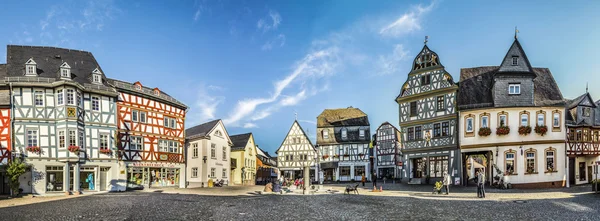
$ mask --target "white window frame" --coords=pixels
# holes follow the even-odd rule
[[[507,170],[508,161],[512,161],[513,170],[511,174],[516,173],[517,168],[515,167],[517,166],[516,153],[514,152],[506,152],[505,155],[505,168],[503,169]],[[509,153],[510,154],[512,154],[512,158],[508,158]],[[509,171],[505,171],[507,172]]]
[[[211,159],[215,159],[217,158],[216,153],[216,144],[212,143],[211,144]]]
[[[222,178],[227,178],[227,170],[228,169],[224,168],[222,170]]]
[[[533,173],[537,173],[538,172],[537,167],[536,152],[531,151],[527,151],[526,153],[525,151],[525,161],[526,165],[525,166],[525,171],[527,174],[527,170],[529,165],[529,160],[533,160]],[[532,156],[528,155],[530,154],[534,155]]]
[[[91,99],[91,107],[93,111],[99,111],[100,109],[100,101],[99,97],[95,96],[92,96]]]
[[[175,129],[176,129],[177,125],[176,127],[176,122],[174,118],[171,118],[170,121],[170,128]]]
[[[520,117],[520,126],[529,126],[528,114],[521,114]]]
[[[489,126],[489,117],[487,116],[482,116],[481,123],[482,124],[481,127],[484,128],[488,128]]]
[[[32,147],[34,146],[39,147],[39,133],[38,129],[35,129],[31,128],[33,129],[27,129],[26,132],[25,138],[27,143],[27,147]]]
[[[75,105],[75,97],[74,99],[75,90],[73,89],[66,89],[66,101],[67,105]]]
[[[59,130],[58,131],[58,144],[59,148],[66,148],[67,139],[66,136],[66,131],[63,129]]]
[[[329,136],[328,129],[325,129],[321,132],[323,133],[322,137],[323,135],[323,139],[329,139]]]
[[[98,74],[93,74],[93,82],[99,84],[101,83],[101,76]]]
[[[360,138],[364,138],[365,136],[365,130],[364,129],[360,129],[359,132],[359,136]]]
[[[212,178],[217,178],[215,176],[216,172],[216,168],[211,168],[211,174],[210,174]]]
[[[198,143],[193,143],[195,144],[192,144],[193,151],[192,151],[193,153],[192,158],[198,158],[199,152],[198,147]]]
[[[197,167],[193,167],[191,173],[191,178],[197,178],[198,176],[198,169]]]
[[[520,93],[520,86],[522,85],[518,84],[509,84],[509,94],[514,95],[519,95]]]
[[[139,136],[130,136],[130,143],[129,150],[143,150],[144,148],[144,141],[143,137]],[[135,148],[132,148],[133,147]]]
[[[60,68],[61,74],[61,78],[70,78],[70,69],[66,68]]]
[[[26,76],[35,76],[37,75],[36,70],[36,65],[29,64],[27,65],[26,66],[27,71]]]
[[[64,96],[63,89],[58,89],[57,92],[57,104],[60,105],[64,105]]]
[[[223,158],[222,156],[223,161],[226,161],[227,159],[227,147],[223,146],[222,148],[222,152]]]
[[[169,126],[169,118],[168,117],[164,117],[163,124],[163,126],[168,128]]]
[[[68,140],[68,146],[77,146],[77,130],[75,129],[68,129],[67,138],[68,136],[67,142]]]
[[[545,115],[541,113],[540,112],[537,116],[537,125],[540,126],[544,126],[545,124]]]
[[[100,133],[99,136],[99,145],[100,149],[108,149],[109,143],[108,145],[109,140],[108,138],[108,134],[102,133]]]
[[[34,102],[35,106],[44,106],[44,95],[43,91],[39,90],[35,90],[34,93]]]
[[[513,56],[512,59],[512,66],[518,66],[518,62],[519,58],[518,56]]]
[[[546,162],[546,166],[545,170],[549,171],[547,172],[552,172],[557,171],[556,164],[556,160],[555,156],[556,151],[552,150],[546,150],[545,153]],[[552,159],[553,169],[552,171],[548,170],[548,165],[549,159]],[[549,153],[552,153],[550,156]]]
[[[559,128],[560,126],[560,113],[554,113],[553,116],[553,127],[555,128]]]
[[[342,139],[347,139],[347,129],[343,128],[341,131],[341,135]]]
[[[501,114],[503,115],[499,115],[499,124],[501,124],[497,126],[507,126],[507,119],[508,119],[506,114]]]
[[[133,123],[134,122],[138,122],[139,120],[139,111],[137,110],[132,110],[131,114],[132,118]]]
[[[139,114],[139,122],[142,123],[146,123],[147,121],[147,112],[143,111],[140,111]]]
[[[472,133],[474,130],[474,118],[472,117],[468,117],[466,120],[466,129],[465,129],[467,133]],[[470,128],[469,126],[470,124]],[[441,130],[441,127],[440,128]]]

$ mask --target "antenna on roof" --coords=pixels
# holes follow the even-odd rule
[[[295,120],[297,120],[297,112],[296,111],[294,112],[295,116]]]

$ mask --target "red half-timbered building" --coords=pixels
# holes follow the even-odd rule
[[[187,106],[156,88],[146,88],[140,82],[130,83],[117,80],[111,80],[111,84],[119,91],[119,99],[117,103],[117,133],[119,158],[123,161],[121,170],[121,174],[126,173],[127,188],[139,188],[151,186],[173,186],[184,187],[185,169],[184,145],[185,141],[184,132],[184,123]]]

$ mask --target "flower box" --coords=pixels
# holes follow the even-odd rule
[[[41,148],[37,146],[28,146],[30,147],[26,147],[26,149],[28,152],[37,153],[41,153]]]
[[[518,131],[520,135],[526,135],[531,133],[531,127],[529,126],[520,126]]]
[[[480,137],[481,136],[487,136],[491,135],[491,129],[488,127],[483,127],[481,128],[480,128],[478,133]]]
[[[80,147],[78,146],[69,146],[68,149],[70,152],[77,153],[80,151]]]
[[[325,159],[329,158],[329,155],[323,155],[322,158]]]
[[[111,152],[111,150],[109,149],[100,149],[100,153],[106,154],[110,154]]]
[[[333,155],[333,158],[338,158],[340,156],[336,154],[337,155]]]
[[[496,129],[496,134],[499,135],[506,135],[510,133],[510,128],[507,126],[501,126]]]
[[[349,157],[351,155],[347,154],[342,155],[345,157]]]
[[[543,136],[547,133],[548,129],[546,125],[541,125],[543,126],[537,125],[536,125],[535,129],[534,129],[536,133],[542,136]]]

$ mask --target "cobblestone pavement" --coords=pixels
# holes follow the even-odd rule
[[[597,220],[600,215],[600,194],[573,194],[569,197],[549,199],[505,200],[482,200],[467,198],[456,200],[440,200],[436,198],[418,198],[410,196],[410,194],[394,196],[389,192],[355,195],[336,194],[307,196],[303,195],[258,195],[251,191],[261,187],[228,187],[241,194],[236,196],[211,196],[204,193],[211,191],[216,195],[221,191],[225,191],[229,188],[197,189],[179,190],[187,193],[167,193],[176,191],[175,189],[116,193],[108,193],[48,202],[4,208],[0,209],[0,220],[273,220],[430,220],[435,219],[452,220]],[[467,188],[463,189],[455,188],[458,195],[462,191],[471,191]],[[528,192],[557,192],[548,190],[527,191]],[[338,186],[331,186],[335,188],[342,188]]]

